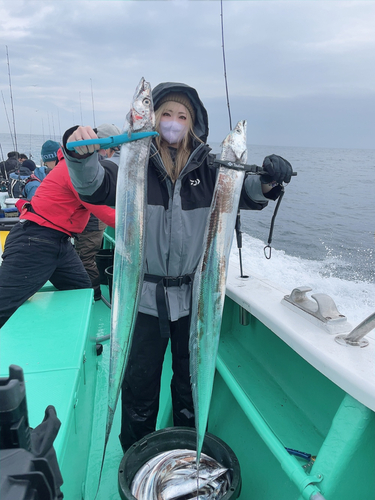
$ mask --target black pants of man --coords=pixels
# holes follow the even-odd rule
[[[90,278],[94,292],[94,300],[100,300],[101,296],[100,281],[100,273],[96,263],[96,256],[101,247],[103,238],[104,228],[99,230],[85,230],[75,238],[75,248]]]
[[[41,226],[31,221],[24,221],[16,224],[12,229],[6,239],[0,270],[0,328],[16,310],[16,309],[41,288],[48,280],[59,290],[79,289],[92,287],[90,279],[67,234],[56,230]]]
[[[137,320],[129,359],[122,387],[122,416],[120,440],[124,451],[128,449],[131,445],[155,429],[159,405],[160,383],[163,361],[169,338],[161,338],[158,318],[145,314],[139,313]],[[171,383],[171,388],[173,412],[173,421],[175,426],[195,427],[193,402],[190,382],[189,359],[189,330],[190,320],[188,316],[170,323],[172,360],[173,377]]]

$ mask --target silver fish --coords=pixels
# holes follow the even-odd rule
[[[196,451],[186,449],[174,449],[160,454],[152,458],[139,469],[134,478],[131,485],[131,494],[139,500],[148,500],[152,499],[163,500],[173,500],[197,497],[197,480]],[[208,499],[220,498],[226,492],[230,485],[230,478],[228,470],[215,460],[202,453],[201,458],[201,465],[199,469],[200,487],[198,495]]]
[[[130,350],[142,287],[145,240],[147,181],[147,171],[151,136],[134,142],[125,143],[121,147],[120,160],[118,172],[116,196],[116,241],[114,262],[112,304],[111,317],[111,332],[108,401],[105,444],[107,444]],[[128,133],[154,130],[155,120],[150,84],[142,78],[135,92],[130,111],[127,117],[128,123]]]
[[[206,228],[203,253],[195,275],[193,286],[191,322],[189,347],[190,353],[190,370],[197,436],[197,448],[198,464],[207,424],[213,385],[225,294],[227,268],[241,191],[243,185],[245,173],[242,169],[235,170],[220,165]],[[247,157],[246,136],[246,120],[239,122],[222,143],[221,159],[234,162],[246,162]]]

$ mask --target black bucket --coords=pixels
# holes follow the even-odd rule
[[[120,464],[118,476],[119,493],[123,500],[137,500],[131,493],[131,485],[136,473],[146,462],[155,456],[166,451],[177,449],[196,449],[196,433],[195,429],[184,427],[174,427],[157,431],[146,436],[130,447],[125,454]],[[228,468],[231,476],[231,486],[224,496],[222,496],[222,500],[234,500],[238,498],[241,490],[241,477],[240,466],[237,458],[229,446],[217,437],[209,433],[206,433],[202,449],[202,452],[215,459],[225,467]]]
[[[113,265],[114,257],[114,249],[100,249],[95,257],[97,266],[100,274],[100,284],[108,285],[107,278],[105,272],[106,268]]]
[[[105,269],[106,283],[108,283],[109,291],[109,295],[110,301],[111,303],[112,297],[112,293],[113,275],[113,266],[111,266]]]

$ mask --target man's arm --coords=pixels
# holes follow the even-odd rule
[[[114,206],[115,202],[116,187],[118,167],[115,162],[106,161],[104,167],[99,161],[97,151],[100,145],[95,145],[85,146],[77,149],[80,153],[67,150],[66,146],[67,142],[98,137],[90,127],[74,127],[65,132],[63,139],[63,151],[73,186],[79,194],[81,200],[90,204]]]

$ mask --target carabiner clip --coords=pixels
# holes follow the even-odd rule
[[[269,244],[264,247],[264,254],[267,260],[271,259],[271,255],[272,249],[270,245]],[[269,253],[267,255],[267,249],[269,249]]]

